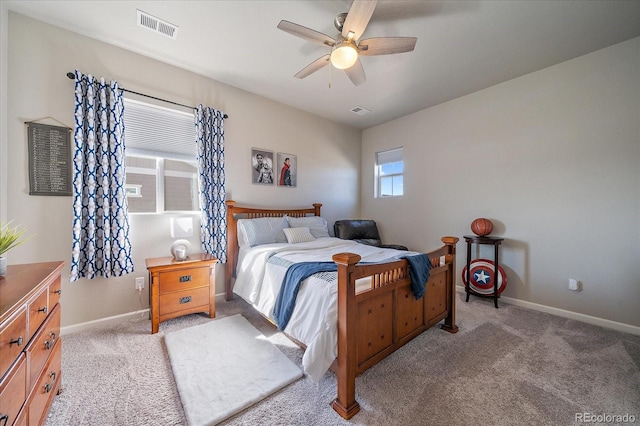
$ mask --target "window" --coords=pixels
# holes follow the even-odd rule
[[[157,173],[156,158],[133,157],[126,154],[125,159],[126,178],[125,181],[125,188],[128,200],[128,208],[130,213],[156,213],[157,209],[157,181],[156,177]]]
[[[376,153],[376,197],[403,196],[403,178],[404,172],[403,147],[391,150]]]
[[[125,107],[126,181],[125,185],[130,213],[153,213],[195,211],[199,210],[198,175],[196,156],[195,130],[193,114],[186,113],[128,99],[125,99]]]
[[[198,172],[196,163],[176,160],[165,159],[163,164],[164,188],[164,211],[194,211],[199,210],[198,177]]]
[[[126,181],[125,188],[127,193],[129,210],[130,213],[155,213],[166,212],[199,211],[199,200],[197,174],[197,167],[195,163],[179,160],[174,160],[158,157],[150,157],[126,155]]]

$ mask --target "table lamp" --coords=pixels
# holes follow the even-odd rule
[[[172,238],[179,238],[171,245],[171,253],[176,261],[183,261],[187,259],[190,252],[190,242],[184,238],[193,237],[193,218],[189,216],[184,217],[172,217],[170,222],[171,224],[170,229]]]

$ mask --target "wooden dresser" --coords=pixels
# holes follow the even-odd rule
[[[160,322],[184,315],[200,312],[208,312],[211,319],[215,317],[215,288],[214,269],[217,259],[212,255],[202,253],[190,255],[185,261],[178,261],[171,257],[150,258],[146,259],[146,266],[149,272],[151,316],[152,322],[152,334],[158,332]]]
[[[61,282],[61,270],[64,264],[62,261],[16,265],[8,265],[6,274],[0,278],[0,425],[39,425],[44,423],[54,395],[60,392],[61,376],[60,306]]]

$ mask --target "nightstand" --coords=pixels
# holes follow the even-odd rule
[[[191,254],[185,261],[178,261],[171,257],[149,258],[144,261],[149,272],[151,316],[152,324],[152,334],[157,333],[159,328],[159,323],[176,317],[199,312],[208,312],[210,318],[215,318],[215,290],[214,267],[218,260],[209,253]]]

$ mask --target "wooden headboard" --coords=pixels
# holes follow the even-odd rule
[[[236,206],[236,202],[232,200],[227,200],[227,257],[225,287],[225,298],[227,301],[233,299],[233,286],[235,279],[235,273],[238,257],[239,248],[237,234],[237,219],[251,219],[265,217],[280,217],[284,216],[301,217],[312,215],[320,216],[321,203],[314,203],[312,208],[292,209],[285,208],[271,209],[252,207],[244,207]]]

